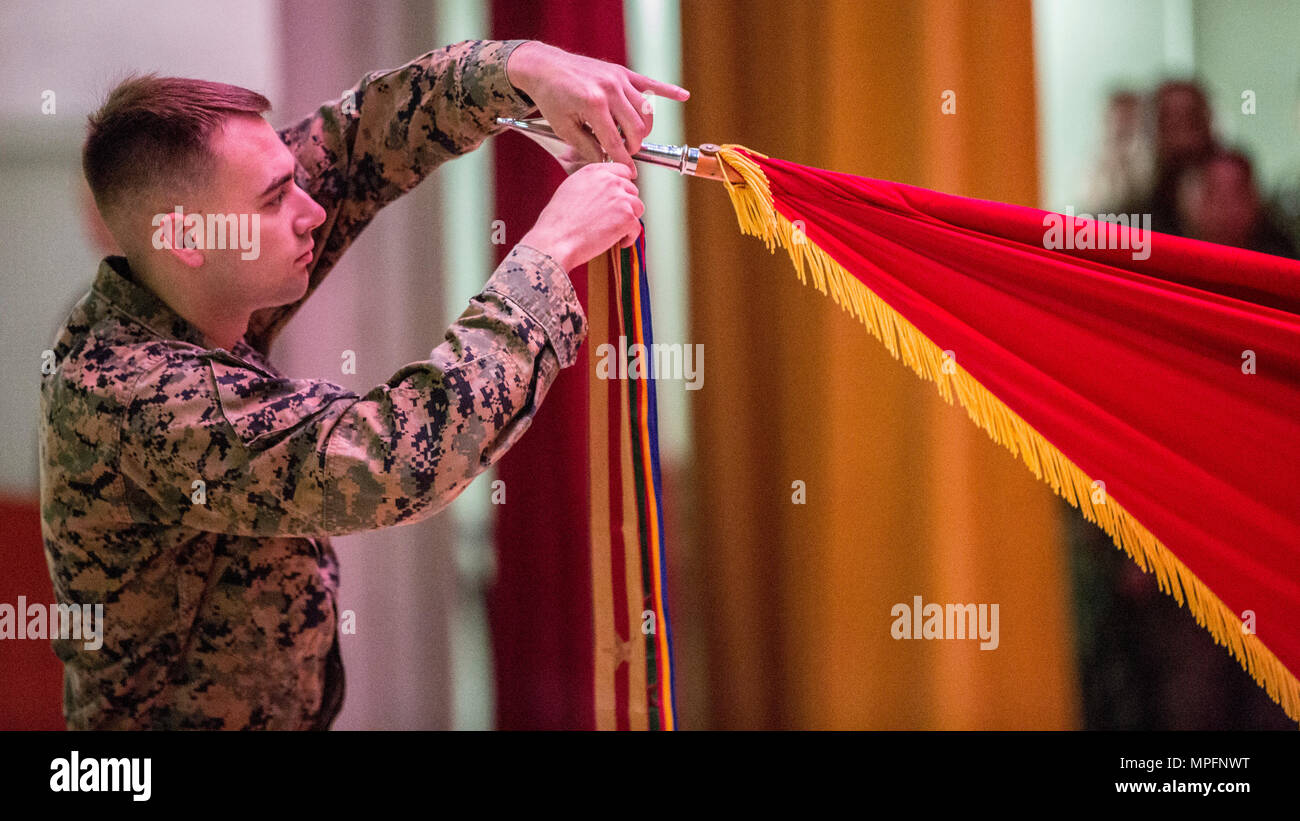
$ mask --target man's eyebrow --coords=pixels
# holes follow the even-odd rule
[[[270,184],[258,195],[257,199],[263,199],[277,189],[284,185],[294,177],[294,173],[290,172],[279,177]]]

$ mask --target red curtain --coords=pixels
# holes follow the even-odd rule
[[[54,653],[48,639],[0,640],[0,730],[66,730],[62,711],[63,665]],[[23,596],[28,604],[48,604],[56,601],[43,551],[39,503],[38,498],[0,496],[0,553],[4,558],[3,570],[0,574],[0,601],[16,607]]]
[[[498,729],[594,729],[593,644],[586,437],[588,429],[587,374],[591,345],[584,345],[578,365],[563,372],[551,389],[528,434],[497,464],[498,476],[506,482],[507,504],[496,506],[497,579],[489,597],[489,615],[493,637]],[[495,0],[492,7],[492,36],[497,39],[537,39],[569,51],[626,65],[627,59],[621,0],[595,0],[591,2]],[[544,150],[521,135],[507,135],[495,141],[496,215],[507,227],[509,243],[500,247],[500,258],[527,231],[566,174]],[[570,273],[580,300],[587,306],[586,272],[582,267]]]

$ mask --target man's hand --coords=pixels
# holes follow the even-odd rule
[[[645,210],[627,167],[614,163],[592,163],[579,168],[561,183],[529,232],[521,239],[520,244],[528,245],[552,256],[567,272],[617,244],[625,248],[635,243],[641,229],[639,218]]]
[[[570,53],[538,41],[529,41],[516,47],[508,59],[507,74],[512,84],[529,96],[558,136],[575,149],[583,161],[601,162],[605,155],[630,169],[632,179],[637,176],[631,155],[637,152],[653,125],[653,111],[641,93],[648,91],[680,101],[688,100],[689,92],[683,88],[651,79],[618,65]]]

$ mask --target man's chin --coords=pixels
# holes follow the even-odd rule
[[[292,290],[293,294],[288,302],[296,301],[306,295],[309,285],[310,279],[309,272],[304,268],[296,268],[294,274],[295,278],[294,280],[295,286]]]
[[[299,300],[305,296],[309,286],[310,278],[309,273],[304,267],[295,265],[292,269],[285,274],[281,280],[281,287],[276,296],[275,308],[290,304]]]

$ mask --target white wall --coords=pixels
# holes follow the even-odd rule
[[[1247,151],[1255,162],[1258,177],[1267,190],[1287,178],[1292,186],[1300,181],[1300,73],[1300,3],[1295,0],[1250,0],[1246,2],[1223,2],[1219,0],[1197,0],[1194,10],[1196,65],[1207,81],[1220,137]],[[1242,91],[1255,91],[1256,113],[1250,116],[1242,112]]]
[[[196,2],[153,3],[118,0],[90,3],[73,0],[6,0],[0,11],[0,122],[0,281],[3,285],[0,314],[3,343],[0,347],[0,417],[5,428],[0,440],[0,489],[20,495],[36,494],[38,485],[37,442],[41,351],[50,347],[70,307],[89,289],[100,257],[85,236],[80,200],[83,185],[79,159],[85,120],[117,78],[132,70],[220,79],[278,96],[280,80],[276,59],[278,4],[265,0],[236,0],[219,4]],[[54,115],[42,114],[42,92],[54,91]]]

